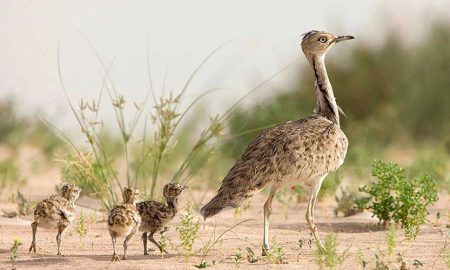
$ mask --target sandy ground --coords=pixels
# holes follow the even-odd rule
[[[56,256],[56,233],[43,229],[38,229],[37,254],[29,254],[28,249],[31,242],[30,216],[11,219],[0,216],[0,269],[11,269],[10,250],[14,239],[18,237],[24,241],[19,250],[15,269],[197,269],[193,266],[201,261],[201,255],[193,255],[187,265],[182,250],[171,249],[163,259],[159,253],[155,251],[144,257],[140,238],[137,234],[132,241],[128,253],[130,259],[116,263],[111,262],[112,247],[105,221],[105,215],[82,207],[78,207],[89,217],[95,216],[95,220],[83,242],[75,232],[75,224],[71,225],[63,237],[62,250],[64,256]],[[262,193],[252,200],[251,207],[243,212],[240,217],[236,217],[232,211],[223,213],[216,219],[212,219],[203,224],[195,244],[195,250],[200,249],[213,233],[215,227],[217,235],[238,222],[247,219],[253,219],[242,224],[226,235],[227,240],[215,247],[205,259],[209,262],[216,261],[212,269],[318,269],[316,262],[316,246],[310,247],[306,244],[300,249],[298,243],[299,239],[307,240],[309,235],[304,217],[306,204],[294,204],[287,209],[287,220],[281,205],[274,201],[274,213],[271,218],[271,238],[275,235],[277,244],[283,247],[286,253],[285,260],[287,264],[274,264],[266,258],[251,264],[246,260],[246,247],[251,247],[260,256],[263,228],[261,221],[264,197]],[[340,252],[347,250],[347,256],[340,269],[362,269],[357,265],[356,254],[360,251],[370,263],[366,269],[374,269],[375,253],[381,254],[386,253],[386,231],[375,228],[376,220],[372,219],[369,213],[362,213],[352,217],[333,217],[332,200],[319,202],[316,212],[316,221],[323,240],[328,231],[337,232]],[[404,239],[402,230],[397,231],[397,252],[402,253],[411,270],[416,268],[412,265],[415,259],[425,264],[421,269],[446,269],[444,258],[439,255],[450,229],[446,228],[448,220],[444,218],[439,226],[425,225],[415,242],[410,243]],[[437,212],[446,213],[449,201],[448,196],[444,196],[433,209],[433,213]],[[177,217],[171,224],[168,235],[174,243],[178,243],[178,233],[175,228],[180,223]],[[1,200],[0,209],[15,209],[14,205]],[[237,265],[233,256],[240,248],[243,258]],[[80,198],[80,206],[90,202]],[[123,252],[119,244],[119,253]]]

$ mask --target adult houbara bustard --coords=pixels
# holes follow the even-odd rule
[[[327,73],[325,65],[325,55],[336,43],[346,40],[354,39],[354,36],[339,36],[321,31],[311,31],[304,34],[301,44],[301,48],[312,68],[316,82],[315,86],[316,90],[317,105],[313,115],[306,118],[277,125],[262,132],[257,138],[253,140],[225,177],[216,196],[209,201],[200,211],[205,219],[214,215],[227,208],[235,208],[240,206],[242,202],[267,186],[271,185],[271,192],[264,206],[264,223],[263,256],[269,249],[269,217],[272,212],[271,204],[276,191],[282,184],[292,181],[302,182],[306,185],[309,192],[309,201],[306,213],[306,220],[319,248],[323,248],[314,221],[314,208],[318,192],[325,177],[331,172],[335,171],[343,164],[348,145],[348,140],[340,128],[339,111]]]

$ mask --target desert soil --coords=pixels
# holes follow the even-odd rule
[[[0,269],[11,269],[10,249],[15,238],[21,238],[24,244],[20,247],[15,265],[16,269],[197,269],[193,265],[200,263],[201,255],[195,255],[191,257],[188,264],[181,250],[171,249],[169,254],[163,257],[156,251],[152,251],[148,257],[143,255],[142,243],[138,234],[133,238],[128,251],[129,258],[125,261],[111,262],[112,247],[105,221],[105,214],[80,206],[78,212],[82,210],[89,219],[96,220],[90,226],[87,236],[81,241],[75,230],[75,221],[67,230],[63,238],[62,248],[63,256],[56,256],[56,247],[55,232],[38,228],[37,254],[29,254],[28,249],[31,242],[31,216],[12,218],[0,217]],[[249,263],[246,258],[246,247],[250,247],[260,256],[263,229],[262,222],[262,206],[264,202],[264,194],[258,194],[251,202],[251,207],[241,213],[240,217],[236,217],[233,211],[225,212],[203,224],[200,229],[199,236],[195,243],[196,251],[208,241],[215,228],[216,236],[238,222],[248,219],[253,219],[238,226],[231,232],[225,235],[226,241],[216,246],[205,259],[211,264],[215,260],[214,269],[318,269],[316,262],[316,248],[313,243],[311,249],[307,243],[309,232],[304,218],[306,203],[293,204],[284,211],[282,205],[275,201],[273,206],[274,212],[271,218],[271,238],[275,237],[277,245],[282,246],[286,252],[284,264],[275,264],[265,258],[255,263]],[[332,199],[319,202],[316,211],[316,223],[322,238],[330,231],[337,233],[339,243],[338,250],[348,252],[341,269],[362,269],[357,265],[356,254],[361,252],[370,263],[366,269],[374,269],[375,253],[386,254],[387,248],[385,243],[386,231],[378,228],[370,213],[363,213],[350,217],[334,217]],[[411,243],[404,239],[402,230],[397,231],[397,252],[401,253],[411,269],[416,269],[412,265],[416,259],[425,265],[421,269],[446,269],[445,260],[440,253],[450,229],[446,227],[448,221],[445,216],[440,224],[423,226],[419,236]],[[448,196],[442,196],[440,200],[434,207],[430,219],[434,220],[433,213],[440,212],[445,214],[448,210]],[[179,242],[176,227],[179,223],[178,217],[170,223],[170,229],[167,234],[175,244]],[[0,202],[0,209],[13,210],[16,206],[4,200]],[[240,251],[243,257],[237,265],[233,255]],[[81,198],[78,205],[93,205],[88,199]],[[300,250],[299,239],[305,239],[305,245]],[[122,245],[118,245],[119,254],[123,252]]]

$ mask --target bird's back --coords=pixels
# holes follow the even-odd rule
[[[164,204],[160,202],[154,201],[145,201],[137,203],[137,207],[142,220],[140,226],[141,231],[151,232],[155,232],[161,230],[163,226],[173,219],[176,213],[176,208],[171,208]]]
[[[206,205],[200,211],[205,218],[216,214],[226,207],[236,208],[246,199],[267,186],[269,182],[296,180],[303,181],[316,176],[324,175],[337,169],[343,162],[347,150],[348,142],[346,136],[338,126],[323,116],[315,115],[307,118],[278,125],[264,131],[250,143],[239,160],[233,166],[223,181],[217,195]]]
[[[39,225],[43,227],[53,228],[57,226],[58,222],[64,220],[69,222],[74,218],[75,210],[68,200],[61,196],[57,195],[53,195],[38,203],[35,208],[34,213],[34,219],[39,221]]]

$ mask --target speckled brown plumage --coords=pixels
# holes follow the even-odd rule
[[[119,261],[119,257],[117,255],[115,246],[117,237],[125,237],[123,245],[124,249],[124,253],[122,259],[125,260],[127,259],[126,253],[129,241],[134,235],[137,231],[139,227],[141,220],[136,204],[139,197],[139,190],[135,188],[129,187],[125,187],[122,192],[123,200],[124,202],[120,205],[115,206],[110,212],[108,219],[108,227],[112,240],[113,248],[113,252],[112,261]]]
[[[75,217],[75,207],[74,203],[79,196],[81,189],[72,184],[65,184],[62,188],[62,195],[53,195],[43,200],[36,205],[34,212],[34,222],[31,224],[32,228],[33,241],[28,251],[36,253],[36,236],[37,228],[41,227],[49,229],[58,229],[57,240],[57,254],[61,256],[60,248],[61,238],[63,232]]]
[[[338,169],[342,165],[347,151],[348,141],[340,127],[339,116],[339,108],[336,103],[331,85],[328,78],[324,62],[325,55],[334,44],[343,40],[352,39],[352,36],[338,36],[324,32],[316,31],[306,33],[302,42],[302,49],[312,68],[316,79],[316,88],[317,106],[313,115],[303,119],[289,122],[275,126],[264,131],[250,143],[240,158],[234,165],[223,180],[216,196],[209,201],[200,211],[204,218],[208,218],[227,208],[235,208],[240,206],[242,202],[267,186],[271,185],[272,189],[268,199],[264,206],[264,230],[263,253],[269,248],[268,241],[269,217],[272,211],[271,205],[273,197],[277,189],[284,183],[291,181],[304,182],[308,188],[310,196],[306,217],[308,224],[318,243],[319,247],[322,247],[314,223],[314,207],[317,194],[323,181],[327,174]]]
[[[177,212],[178,200],[178,196],[188,187],[175,183],[169,183],[164,186],[163,195],[167,204],[155,201],[145,201],[137,203],[137,207],[141,218],[141,223],[139,230],[143,232],[142,236],[144,248],[144,255],[148,255],[147,246],[147,240],[148,240],[157,246],[160,251],[163,252],[161,246],[154,238],[154,234],[162,230],[166,224],[174,218]]]

